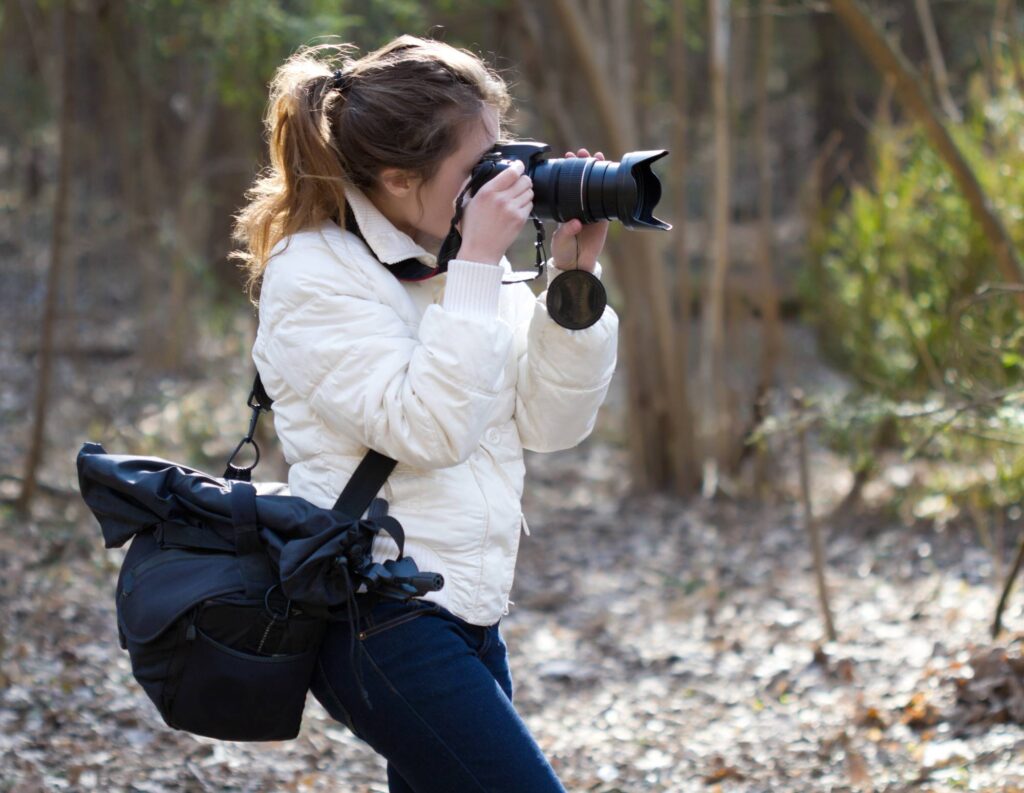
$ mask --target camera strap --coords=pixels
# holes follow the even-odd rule
[[[452,219],[449,233],[442,244],[438,257],[438,262],[443,264],[446,269],[450,260],[456,257],[462,242],[462,238],[457,226],[461,221],[467,197],[473,195],[486,180],[486,174],[482,172],[477,174],[461,192],[456,202],[456,211]],[[522,271],[509,273],[502,281],[502,285],[532,281],[542,275],[547,256],[544,246],[546,235],[543,223],[534,213],[530,217],[534,225],[536,233],[534,245],[536,254],[536,272]]]
[[[413,257],[392,264],[382,263],[396,278],[402,281],[423,281],[447,272],[448,264],[456,256],[463,240],[455,225],[461,220],[462,211],[461,206],[465,190],[459,198],[459,209],[452,221],[450,232],[443,242],[434,268]],[[542,274],[546,256],[544,248],[544,229],[540,219],[533,218],[538,235],[535,245],[538,249],[537,272],[513,272],[503,279],[502,284],[509,284],[534,280]],[[359,227],[350,205],[345,206],[345,228],[370,247]]]
[[[547,292],[547,306],[549,314],[556,323],[568,329],[577,330],[589,327],[599,320],[607,304],[606,290],[600,280],[588,272],[576,269],[562,272],[550,282]],[[463,189],[456,202],[456,211],[452,219],[449,233],[443,242],[437,257],[437,267],[431,267],[413,257],[393,264],[382,264],[400,281],[422,281],[446,272],[449,262],[456,257],[463,241],[457,226],[461,221],[467,196],[475,191],[483,180],[478,176]],[[543,222],[534,213],[530,217],[535,229],[536,272],[520,271],[507,274],[502,280],[503,285],[528,282],[543,276],[547,255],[545,246],[546,234]],[[345,204],[345,228],[369,246],[360,230],[351,205]]]

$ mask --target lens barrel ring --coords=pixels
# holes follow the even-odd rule
[[[585,187],[583,177],[587,169],[589,158],[567,158],[560,161],[556,167],[557,175],[553,206],[556,221],[563,222],[572,218],[579,218],[586,222],[590,222],[593,218],[588,218],[585,209],[584,195]]]

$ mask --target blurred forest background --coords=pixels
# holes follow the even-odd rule
[[[656,215],[675,225],[670,233],[627,232],[614,222],[604,258],[611,301],[622,318],[620,370],[594,436],[574,451],[529,457],[526,511],[537,535],[525,543],[507,628],[520,708],[571,790],[1024,790],[1024,594],[1010,587],[1024,552],[1024,264],[1024,8],[1015,0],[137,0],[5,0],[0,6],[0,580],[0,790],[384,790],[380,762],[311,701],[301,740],[268,749],[170,734],[138,690],[116,641],[111,593],[121,551],[103,551],[95,524],[77,497],[74,456],[83,440],[101,441],[110,452],[156,454],[217,473],[245,429],[256,313],[229,258],[232,218],[267,154],[260,123],[272,70],[300,45],[329,35],[370,50],[403,32],[432,36],[481,54],[506,77],[517,105],[510,130],[549,143],[556,154],[584,146],[617,161],[627,150],[670,149],[655,166],[665,190]],[[287,475],[269,422],[262,422],[262,479]],[[526,231],[510,259],[522,270],[533,260]]]

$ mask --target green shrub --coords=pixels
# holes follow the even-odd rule
[[[814,266],[801,282],[805,305],[813,306],[824,351],[862,386],[840,405],[817,405],[819,425],[832,446],[848,453],[858,466],[868,465],[881,448],[900,449],[906,458],[928,457],[938,464],[899,497],[915,503],[949,501],[954,511],[968,511],[976,520],[980,510],[1012,508],[1024,495],[1024,314],[952,175],[915,124],[883,124],[872,130],[872,182],[854,186],[842,202],[838,197],[823,211],[813,253]],[[1024,249],[1024,100],[1008,63],[991,84],[979,74],[970,81],[964,122],[948,127],[1019,251]]]
[[[880,393],[902,398],[948,387],[969,391],[978,386],[999,387],[1020,383],[1024,364],[1021,354],[1024,322],[1012,294],[998,289],[975,296],[986,285],[1004,283],[989,245],[953,178],[916,125],[879,125],[872,135],[873,184],[855,185],[843,205],[827,211],[817,251],[818,278],[803,281],[806,303],[817,309],[825,350],[863,384]],[[972,80],[965,122],[950,131],[1019,248],[1024,242],[1024,103],[1009,70],[991,95],[981,77]]]

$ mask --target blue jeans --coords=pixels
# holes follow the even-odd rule
[[[512,684],[505,645],[497,624],[489,627],[473,626],[433,603],[415,600],[405,603],[383,601],[361,615],[356,636],[355,659],[369,703],[362,696],[351,652],[352,625],[345,621],[331,623],[325,637],[311,689],[328,713],[386,758],[390,793],[469,793],[473,791],[502,792],[565,793],[561,784],[512,704]]]

